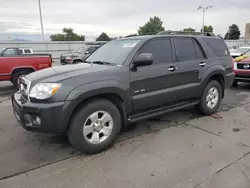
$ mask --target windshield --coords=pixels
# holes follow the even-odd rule
[[[77,50],[76,49],[76,53],[84,53],[86,49],[86,47],[82,47]]]
[[[112,64],[116,64],[119,65],[123,64],[128,55],[140,40],[132,39],[130,40],[116,40],[109,42],[98,49],[88,58],[85,60],[88,62],[92,62],[99,61],[108,62]]]

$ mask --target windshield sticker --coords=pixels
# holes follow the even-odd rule
[[[124,48],[131,48],[135,47],[137,43],[127,43],[122,46]]]

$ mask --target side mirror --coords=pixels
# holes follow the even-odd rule
[[[133,63],[134,64],[134,68],[141,66],[143,66],[152,65],[153,63],[153,55],[150,53],[141,53],[143,54],[139,54],[135,59]]]

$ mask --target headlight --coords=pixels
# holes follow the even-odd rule
[[[49,98],[50,97],[56,93],[61,86],[61,84],[59,83],[40,83],[36,85],[31,89],[31,90],[29,94],[29,97],[42,100],[45,99]]]

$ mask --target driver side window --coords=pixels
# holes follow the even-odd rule
[[[3,52],[3,56],[14,56],[15,55],[14,50],[15,49],[8,49]]]
[[[173,62],[172,50],[170,38],[169,40],[168,38],[164,39],[161,38],[159,39],[152,40],[145,44],[144,45],[140,50],[139,54],[144,53],[150,53],[153,55],[153,59],[154,59],[153,65],[158,64],[170,63]]]

